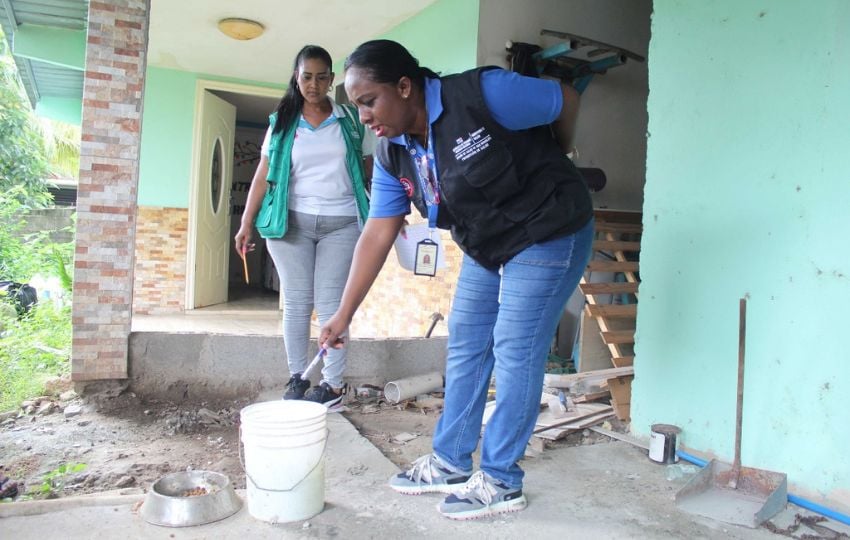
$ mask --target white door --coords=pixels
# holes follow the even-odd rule
[[[197,220],[195,249],[194,288],[194,307],[198,308],[226,302],[228,291],[228,268],[231,245],[230,232],[230,194],[231,190],[236,109],[233,105],[205,90],[202,97],[200,143],[196,199],[195,204]]]

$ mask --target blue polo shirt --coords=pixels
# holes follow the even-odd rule
[[[507,129],[515,131],[552,123],[559,116],[562,106],[562,94],[559,83],[554,81],[522,76],[514,72],[501,69],[483,71],[481,78],[481,84],[484,101],[494,119],[501,125]],[[410,201],[401,183],[375,160],[373,172],[369,216],[379,218],[410,214]],[[437,79],[425,79],[425,98],[429,123],[433,124],[443,112],[441,97],[441,81]],[[405,145],[405,136],[389,139],[394,144]],[[424,153],[423,149],[416,143],[417,151]]]

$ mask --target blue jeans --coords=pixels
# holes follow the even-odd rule
[[[357,217],[313,215],[289,211],[287,232],[282,239],[268,239],[267,248],[274,261],[284,293],[284,309],[283,332],[289,372],[293,374],[304,372],[308,363],[307,355],[310,338],[310,320],[315,306],[319,323],[323,324],[337,311],[350,268],[354,249],[360,233]],[[326,382],[334,388],[342,388],[346,359],[346,348],[329,350],[324,359],[321,382]]]
[[[472,472],[472,454],[477,447],[491,375],[495,370],[496,405],[483,436],[480,468],[490,476],[511,487],[521,487],[524,474],[517,462],[523,455],[538,416],[546,360],[556,328],[565,305],[579,281],[590,257],[593,234],[593,220],[573,235],[533,245],[519,253],[503,266],[501,272],[484,268],[469,257],[464,258],[448,323],[449,328],[445,404],[433,438],[434,451],[441,461],[458,472]]]

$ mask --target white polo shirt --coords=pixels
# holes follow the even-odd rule
[[[289,209],[299,212],[316,215],[339,216],[357,216],[357,210],[351,178],[346,167],[346,148],[338,119],[345,116],[345,111],[332,100],[332,114],[315,129],[300,115],[291,154],[291,165],[289,187]],[[364,156],[373,154],[377,140],[372,130],[366,129],[364,135],[362,149]],[[261,150],[262,154],[268,157],[270,141],[273,126],[269,126]]]

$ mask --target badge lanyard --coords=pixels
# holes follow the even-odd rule
[[[440,201],[440,189],[436,174],[436,170],[430,126],[429,125],[428,140],[428,150],[421,155],[410,136],[406,136],[405,140],[407,149],[416,166],[416,171],[425,204],[428,212],[429,232],[429,238],[421,241],[417,244],[414,274],[419,275],[432,276],[436,275],[437,261],[437,244],[432,239],[437,223],[438,209]]]

